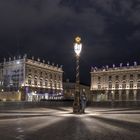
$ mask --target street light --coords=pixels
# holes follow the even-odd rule
[[[82,46],[81,39],[80,37],[76,37],[75,40],[74,45],[74,49],[76,56],[76,84],[74,98],[73,109],[73,113],[80,113],[80,85],[79,70],[79,66],[80,54],[82,50]]]

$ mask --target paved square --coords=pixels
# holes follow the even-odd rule
[[[3,140],[140,140],[140,109],[120,108],[115,109],[111,108],[87,108],[85,114],[76,115],[72,113],[72,108],[66,107],[59,107],[55,108],[35,108],[31,109],[9,110],[0,110],[0,139]]]

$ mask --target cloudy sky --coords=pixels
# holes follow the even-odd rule
[[[137,61],[140,65],[140,0],[0,0],[0,55],[1,61],[4,56],[7,57],[27,53],[30,57],[32,56],[39,57],[48,61],[53,62],[56,64],[63,65],[64,73],[64,78],[68,78],[73,82],[75,78],[75,57],[73,49],[73,45],[74,39],[77,35],[81,36],[83,45],[83,50],[81,56],[80,74],[82,83],[90,83],[90,70],[91,66],[96,66],[101,67],[104,65],[109,65],[111,68],[113,63],[119,66],[119,63],[123,63],[125,66],[128,61],[132,66],[133,61]]]

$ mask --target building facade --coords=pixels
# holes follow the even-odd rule
[[[2,64],[0,64],[0,89],[2,89],[3,83],[3,73]]]
[[[1,65],[1,78],[0,80],[2,84],[1,87],[1,91],[5,92],[14,91],[22,92],[22,100],[33,101],[38,101],[43,98],[48,99],[55,99],[59,96],[58,95],[62,97],[63,91],[63,87],[62,82],[63,78],[63,72],[62,67],[54,66],[54,64],[50,65],[48,61],[47,65],[43,59],[43,62],[41,62],[39,58],[36,62],[36,60],[33,59],[35,58],[29,59],[28,59],[26,55],[22,58],[20,56],[17,60],[14,56],[14,58],[12,61],[10,57],[8,61],[4,60],[4,61]]]
[[[140,100],[140,66],[137,65],[135,61],[134,66],[129,66],[129,64],[126,65],[128,66],[122,66],[122,64],[120,64],[120,67],[115,67],[115,65],[114,64],[112,69],[107,66],[101,69],[93,68],[92,67],[91,74],[91,85],[90,89],[92,93],[92,100],[95,101],[132,101],[136,101]]]
[[[67,81],[63,83],[64,93],[63,91],[64,97],[64,99],[73,100],[74,98],[74,96],[76,88],[76,83],[69,82],[68,79]],[[80,84],[80,93],[84,92],[86,96],[88,101],[90,101],[91,97],[90,99],[90,87],[86,85],[82,84]]]

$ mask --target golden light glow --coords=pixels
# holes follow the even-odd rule
[[[78,35],[75,39],[76,43],[80,43],[81,39]]]

